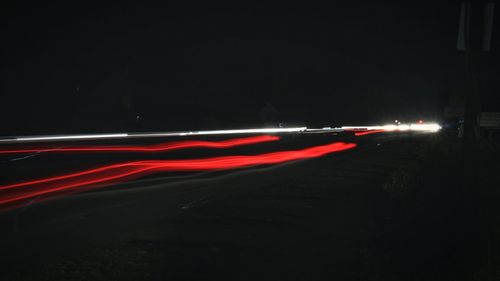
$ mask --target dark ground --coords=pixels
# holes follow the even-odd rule
[[[484,254],[482,240],[485,234],[478,225],[476,216],[468,213],[476,208],[468,199],[461,183],[459,143],[443,134],[429,135],[368,136],[348,139],[361,144],[356,149],[320,158],[268,167],[261,167],[227,173],[212,173],[174,178],[164,175],[118,186],[107,191],[88,193],[34,205],[0,215],[2,259],[2,280],[288,280],[483,280],[489,274],[484,266],[487,262],[495,264],[495,254]],[[304,136],[297,138],[287,138],[284,149],[344,138],[337,136]],[[493,219],[487,221],[494,227]]]

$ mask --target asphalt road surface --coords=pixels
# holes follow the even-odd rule
[[[13,155],[2,156],[3,184],[69,171],[132,159],[185,159],[226,155],[247,155],[302,148],[338,141],[357,143],[356,148],[316,158],[263,166],[220,171],[158,173],[131,181],[42,202],[29,202],[20,208],[0,213],[1,280],[284,280],[391,280],[425,271],[439,271],[440,253],[434,247],[432,235],[397,230],[408,226],[398,220],[397,210],[383,187],[395,170],[414,161],[414,148],[434,136],[403,133],[383,133],[358,137],[345,134],[333,135],[284,135],[282,141],[227,149],[197,149],[156,154],[42,154],[12,161]]]

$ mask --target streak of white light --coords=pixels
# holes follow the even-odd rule
[[[413,123],[411,124],[401,124],[397,125],[393,124],[389,124],[380,126],[342,126],[341,129],[346,130],[374,130],[395,131],[412,131],[433,132],[438,132],[441,128],[440,124],[435,123],[417,124]]]
[[[411,130],[418,131],[425,131],[436,132],[440,130],[441,128],[442,127],[438,124],[434,123],[428,123],[426,124],[411,124]]]
[[[22,137],[18,137],[14,139],[14,140],[22,142],[25,141],[47,141],[70,140],[81,140],[96,139],[117,138],[121,138],[126,137],[129,135],[125,133],[120,133],[118,134],[100,134],[78,135],[67,135],[45,136],[38,136]]]
[[[189,132],[183,134],[185,135],[208,135],[231,134],[241,134],[264,133],[282,133],[295,132],[299,132],[307,130],[307,127],[298,127],[294,128],[267,128],[251,129],[247,129],[225,130],[219,130],[205,131],[201,131]]]
[[[278,133],[319,132],[337,132],[345,130],[374,130],[397,131],[411,131],[434,132],[440,131],[441,127],[435,123],[426,123],[424,124],[398,124],[400,125],[391,124],[380,126],[345,126],[338,128],[333,128],[327,127],[320,129],[309,129],[306,127],[280,128],[262,128],[246,129],[224,130],[187,131],[183,132],[166,132],[144,133],[123,133],[107,134],[63,135],[37,136],[23,136],[6,138],[0,139],[0,143],[32,142],[43,141],[69,141],[88,140],[111,139],[134,138],[167,137],[186,136],[209,135],[221,135],[244,134],[274,133]]]
[[[164,137],[189,136],[204,135],[217,135],[248,134],[271,133],[281,133],[302,132],[307,130],[307,127],[296,127],[294,128],[263,128],[247,129],[225,130],[198,131],[176,132],[166,132],[144,133],[127,133],[105,134],[68,135],[33,136],[24,136],[0,139],[0,143],[30,142],[45,141],[70,141],[87,140],[110,139],[135,138]]]

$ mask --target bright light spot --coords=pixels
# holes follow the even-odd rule
[[[410,130],[410,127],[411,126],[402,124],[398,126],[397,130],[402,131],[406,131]]]
[[[425,124],[411,124],[411,130],[416,131],[420,131],[435,132],[439,131],[441,128],[441,126],[435,123],[429,123]]]
[[[397,125],[384,125],[386,126],[381,126],[383,127],[379,129],[381,129],[387,131],[393,131],[397,130],[398,125],[397,127]],[[374,130],[378,130],[378,128],[376,129]]]
[[[347,131],[364,132],[371,132],[369,131],[378,132],[382,132],[405,131],[411,131],[432,132],[436,132],[440,130],[441,126],[436,123],[428,123],[424,124],[390,124],[379,126],[344,126],[340,128]],[[359,136],[367,134],[359,134]]]

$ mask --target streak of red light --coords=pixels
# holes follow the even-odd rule
[[[356,147],[355,143],[349,143],[337,142],[325,145],[311,147],[299,150],[275,152],[256,155],[238,156],[227,156],[197,159],[181,160],[150,160],[129,162],[105,166],[90,170],[54,177],[24,182],[22,183],[0,186],[0,205],[15,204],[41,196],[52,196],[61,192],[68,191],[88,190],[89,185],[95,188],[104,186],[103,184],[116,183],[132,177],[138,177],[157,172],[182,171],[193,171],[224,170],[242,168],[260,165],[268,165],[281,163],[289,161],[318,157],[332,153],[350,149]]]
[[[357,131],[354,133],[356,137],[357,136],[362,136],[372,134],[378,133],[385,132],[385,130],[370,130],[366,131]]]
[[[10,150],[0,150],[0,154],[14,154],[29,153],[52,152],[160,152],[167,151],[190,148],[227,148],[245,145],[254,144],[279,140],[281,137],[269,135],[264,135],[260,136],[255,136],[243,138],[238,138],[219,141],[206,141],[200,140],[171,142],[145,146],[95,146],[73,147],[51,148],[37,148]]]

